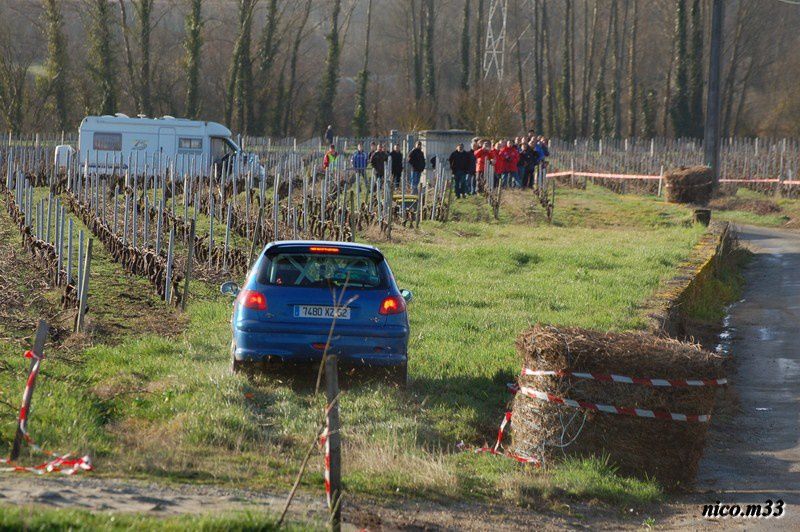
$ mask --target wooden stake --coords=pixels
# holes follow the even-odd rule
[[[76,320],[75,331],[77,333],[83,331],[83,323],[86,307],[88,295],[91,259],[92,253],[93,239],[89,239],[86,254],[83,270],[83,276],[80,281],[81,287],[79,306],[78,313]]]
[[[341,455],[341,440],[338,399],[339,392],[338,377],[337,356],[328,355],[325,362],[327,413],[327,444],[329,451],[329,474],[330,494],[329,507],[331,511],[330,523],[332,531],[339,532],[341,528]]]
[[[181,302],[181,310],[185,311],[187,303],[189,291],[189,286],[192,268],[195,240],[195,220],[190,220],[189,225],[190,223],[187,259],[185,273],[183,296]]]

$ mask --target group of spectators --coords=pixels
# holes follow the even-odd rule
[[[548,140],[529,131],[528,136],[521,136],[514,139],[493,141],[475,137],[467,150],[463,144],[458,144],[448,159],[457,199],[480,191],[497,187],[530,188],[536,185],[537,168],[546,167],[549,154]],[[363,143],[358,143],[356,151],[350,156],[350,166],[358,179],[366,179],[367,170],[370,166],[379,179],[390,176],[395,188],[402,187],[402,176],[407,162],[409,167],[408,185],[413,193],[417,194],[421,176],[428,163],[420,142],[404,157],[399,145],[394,143],[389,151],[384,143],[371,142],[369,152],[365,151]],[[336,165],[340,155],[337,151],[335,144],[331,143],[323,158],[322,169],[326,170]],[[435,168],[436,161],[434,156],[429,163]]]
[[[366,179],[367,168],[371,167],[377,177],[382,179],[386,175],[391,176],[395,188],[401,187],[405,162],[407,161],[410,169],[408,183],[413,193],[417,193],[421,176],[426,167],[426,160],[422,148],[422,143],[418,141],[405,160],[399,145],[395,143],[388,152],[385,143],[371,142],[369,152],[365,152],[363,143],[358,143],[356,151],[350,156],[350,165],[358,179]],[[339,157],[335,144],[330,145],[323,158],[322,169],[326,170],[335,164]]]
[[[536,135],[530,130],[528,136],[521,136],[514,139],[493,141],[487,139],[473,138],[470,149],[465,149],[464,144],[458,144],[448,159],[453,176],[455,192],[458,198],[477,193],[486,187],[493,188],[497,187],[530,188],[535,187],[538,167],[546,167],[549,154],[548,140],[544,137]]]

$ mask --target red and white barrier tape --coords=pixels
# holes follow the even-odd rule
[[[329,508],[332,506],[330,476],[330,444],[328,436],[329,432],[327,423],[320,437],[320,445],[324,450],[324,483],[327,501]]]
[[[677,421],[705,423],[710,421],[711,415],[706,415],[686,414],[670,412],[665,410],[650,410],[601,404],[575,400],[556,396],[549,393],[537,390],[524,386],[519,386],[517,392],[529,397],[548,402],[565,405],[575,408],[580,408],[597,411],[605,413],[648,418]]]
[[[690,387],[713,386],[722,386],[728,383],[727,379],[664,379],[633,377],[613,374],[605,374],[585,372],[576,372],[565,370],[534,370],[527,368],[523,368],[522,373],[523,376],[543,376],[572,377],[583,379],[605,382],[611,382],[642,385],[656,387]]]
[[[51,451],[47,451],[36,444],[27,432],[27,422],[33,390],[44,356],[38,356],[33,351],[29,350],[24,353],[24,357],[34,361],[27,379],[25,389],[23,393],[23,400],[18,419],[20,431],[28,445],[35,451],[49,455],[54,459],[37,466],[30,467],[17,465],[8,459],[0,458],[0,464],[7,464],[8,467],[0,468],[0,471],[28,472],[36,474],[43,474],[53,472],[60,472],[64,474],[71,475],[81,471],[89,471],[93,469],[89,455],[78,458],[71,458],[71,454],[60,455]]]
[[[606,179],[631,180],[660,180],[664,177],[660,175],[647,175],[625,174],[584,172],[562,171],[547,174],[547,177],[564,177],[568,176],[583,177],[590,177]],[[719,183],[759,184],[760,183],[780,183],[787,186],[793,186],[800,185],[800,180],[781,180],[777,178],[731,179],[724,178],[719,180]]]
[[[664,176],[654,175],[647,175],[625,174],[603,173],[577,172],[569,172],[577,177],[591,177],[609,179],[655,180],[660,180]]]
[[[507,411],[504,416],[498,431],[497,439],[495,445],[492,447],[482,447],[474,450],[475,453],[481,453],[485,452],[495,455],[505,456],[521,463],[531,463],[537,466],[541,466],[541,461],[534,457],[525,456],[508,451],[504,452],[500,450],[504,434],[507,427],[511,420],[512,415],[512,411]]]

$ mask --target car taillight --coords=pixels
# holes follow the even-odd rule
[[[338,254],[340,251],[340,249],[336,247],[318,246],[312,246],[308,248],[311,253],[326,254]]]
[[[400,296],[393,295],[384,299],[379,308],[379,314],[384,315],[390,315],[403,313],[406,309],[406,304],[404,298]]]
[[[259,292],[252,290],[242,290],[239,296],[241,305],[249,309],[262,311],[267,310],[267,303],[265,295]]]

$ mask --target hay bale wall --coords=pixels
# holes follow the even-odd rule
[[[546,463],[570,455],[581,456],[607,454],[623,473],[654,477],[667,487],[674,487],[688,483],[695,477],[704,446],[708,423],[686,422],[603,413],[539,400],[518,392],[513,403],[512,445],[515,452],[542,457]],[[525,367],[535,370],[560,370],[654,378],[679,379],[722,378],[722,358],[693,345],[644,333],[603,333],[581,329],[537,326],[518,337],[517,348]],[[689,414],[709,414],[713,409],[717,387],[659,387],[552,376],[521,376],[518,384],[565,398],[601,404]],[[574,438],[573,442],[563,449],[557,446]],[[563,428],[571,420],[568,430]]]
[[[664,174],[665,188],[665,198],[668,203],[687,203],[705,206],[710,200],[713,192],[714,182],[714,176],[712,170],[705,166],[696,166],[692,167],[682,167],[668,171]]]

